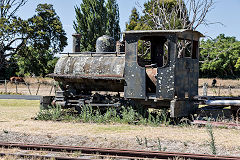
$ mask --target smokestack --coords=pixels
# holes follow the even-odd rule
[[[72,35],[73,39],[73,53],[76,52],[80,52],[80,43],[81,35],[79,34],[74,34]]]

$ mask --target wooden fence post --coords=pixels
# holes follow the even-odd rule
[[[5,78],[5,93],[7,93],[7,82]]]
[[[25,82],[26,86],[27,85],[30,95],[32,95],[30,89],[29,85],[30,87],[30,84]]]
[[[218,90],[218,96],[220,96],[221,85],[220,83]]]
[[[18,93],[17,82],[15,79],[16,91],[16,95]]]
[[[207,91],[208,83],[204,83],[203,88],[203,96],[207,96]]]
[[[39,83],[36,94],[37,95],[41,84],[42,83],[38,82]]]
[[[229,96],[232,96],[231,90],[231,86],[230,85],[228,86]]]
[[[49,95],[50,96],[52,92],[52,90],[54,86],[54,83],[51,87]]]

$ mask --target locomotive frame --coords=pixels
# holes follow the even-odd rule
[[[124,43],[125,47],[123,52],[118,51],[98,52],[79,52],[73,48],[74,53],[70,53],[60,58],[56,65],[54,73],[49,75],[60,83],[61,91],[57,91],[54,102],[64,107],[79,106],[85,104],[89,104],[93,106],[117,106],[121,105],[120,101],[130,100],[149,108],[170,108],[171,117],[179,117],[188,116],[196,111],[198,106],[194,102],[194,96],[198,95],[199,61],[199,38],[204,36],[200,32],[182,29],[183,30],[158,30],[128,31],[124,32]],[[149,49],[149,56],[147,60],[139,58],[139,40],[148,42],[150,44]],[[102,91],[123,92],[125,96],[113,96],[114,98],[109,101],[105,101],[107,96],[103,97],[103,102],[100,95],[91,93]],[[42,105],[47,104],[43,98]],[[73,42],[78,42],[75,38]],[[95,102],[94,99],[100,99]],[[74,44],[79,48],[79,45]],[[181,45],[179,49],[179,44]]]

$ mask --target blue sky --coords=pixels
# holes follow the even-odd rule
[[[214,38],[218,35],[222,33],[228,36],[235,36],[240,41],[240,0],[214,0],[215,4],[214,7],[208,15],[206,19],[210,22],[220,22],[224,25],[215,24],[208,26],[201,26],[197,29],[205,35]],[[22,7],[17,14],[24,19],[30,18],[35,14],[35,10],[37,6],[37,4],[42,3],[48,3],[53,4],[53,6],[60,19],[67,34],[68,40],[68,45],[64,51],[67,52],[72,52],[72,40],[71,36],[74,32],[73,26],[73,22],[75,19],[75,15],[74,6],[81,4],[82,0],[28,0],[25,6]],[[135,6],[141,14],[141,8],[137,6],[143,6],[143,3],[148,0],[117,0],[119,6],[120,16],[120,24],[122,32],[125,28],[125,24],[129,19],[131,12],[132,8]]]

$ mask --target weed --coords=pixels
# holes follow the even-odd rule
[[[187,142],[185,142],[183,143],[186,148],[188,146]]]
[[[148,141],[146,137],[144,139],[145,147],[148,147]]]
[[[162,148],[160,138],[157,138],[158,148],[159,151],[162,151]]]
[[[163,147],[163,151],[166,151],[167,149],[167,147]]]
[[[55,120],[53,121],[60,120],[62,118],[63,112],[61,108],[61,106],[55,106],[57,107],[52,106],[48,106],[49,109],[41,110],[40,111],[37,115],[36,118],[38,120]]]
[[[3,132],[7,134],[8,133],[9,133],[7,130],[3,129]]]
[[[136,138],[136,142],[140,145],[144,144],[143,143],[143,141],[141,137],[140,139],[137,135]]]
[[[216,155],[216,151],[215,140],[214,136],[213,131],[212,125],[209,123],[205,126],[207,127],[207,131],[210,137],[210,142],[209,143],[211,151],[213,155]]]
[[[161,124],[169,125],[170,121],[165,110],[161,111],[148,111],[144,110],[140,111],[145,115],[143,115],[131,107],[126,107],[122,106],[121,108],[109,108],[105,111],[103,111],[98,108],[94,108],[90,105],[83,105],[80,109],[80,114],[76,114],[76,113],[77,112],[72,109],[63,109],[62,110],[60,106],[48,106],[48,109],[42,110],[37,114],[35,119],[40,120],[51,120],[56,121],[60,120],[69,121],[77,121],[95,123],[112,123],[112,122],[116,123],[137,124],[139,124],[157,126]]]
[[[122,114],[122,122],[125,123],[132,123],[136,118],[135,119],[136,116],[136,112],[132,109],[134,108],[130,107],[125,108],[127,107],[122,107],[121,116]]]
[[[81,151],[75,151],[74,153],[73,151],[73,156],[76,157],[78,157],[82,155]]]

